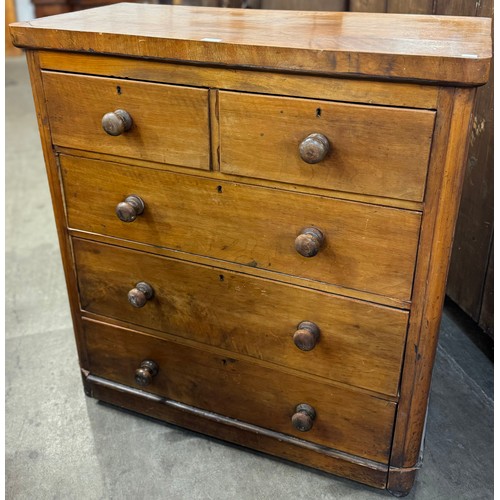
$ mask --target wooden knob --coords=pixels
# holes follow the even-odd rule
[[[143,200],[139,196],[135,195],[130,195],[125,198],[126,199],[117,205],[115,210],[118,217],[121,221],[126,222],[133,222],[137,217],[139,215],[143,213],[145,206]]]
[[[128,292],[128,300],[131,305],[137,308],[144,307],[147,301],[153,298],[154,294],[154,290],[148,283],[144,282],[138,282],[133,289]]]
[[[313,349],[319,339],[320,334],[320,330],[316,324],[312,322],[306,321],[302,321],[298,326],[296,331],[293,336],[293,340],[296,346],[300,349],[304,351],[309,351]]]
[[[301,255],[305,257],[312,257],[316,255],[319,251],[324,242],[324,235],[319,229],[315,228],[304,228],[301,232],[297,237],[295,241],[295,248],[297,252]]]
[[[142,386],[146,386],[152,383],[153,377],[157,375],[158,371],[158,365],[154,361],[148,360],[143,360],[139,368],[135,372],[135,381],[138,385]]]
[[[300,142],[299,151],[300,155],[303,161],[310,164],[318,163],[324,159],[330,150],[330,145],[327,137],[319,133],[312,133]]]
[[[131,129],[133,121],[130,115],[127,111],[120,109],[105,114],[102,118],[102,127],[106,133],[112,136],[118,136]]]
[[[316,417],[316,413],[313,407],[305,403],[303,403],[296,406],[294,415],[292,417],[292,424],[297,431],[305,432],[310,431],[313,425],[313,423]]]

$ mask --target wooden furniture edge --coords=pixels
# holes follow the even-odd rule
[[[417,472],[420,467],[399,468],[389,467],[387,489],[394,497],[403,497],[409,494],[414,484]]]
[[[383,207],[421,212],[423,211],[424,203],[372,195],[351,193],[351,192],[320,188],[311,186],[295,185],[283,182],[242,176],[220,172],[215,167],[219,167],[219,155],[217,151],[212,151],[214,170],[199,170],[191,168],[119,156],[102,153],[97,153],[54,145],[55,151],[62,155],[103,161],[147,168],[188,175],[195,177],[206,178],[258,187],[266,187],[287,192],[298,193],[337,199],[338,200],[356,202]],[[215,98],[212,89],[210,93],[211,98],[212,126],[212,133],[215,134],[213,147],[218,147],[218,131],[214,131],[218,121]]]
[[[288,366],[257,358],[235,351],[228,351],[227,349],[208,344],[203,343],[187,337],[181,337],[177,335],[136,324],[130,323],[113,317],[109,317],[82,309],[80,311],[82,323],[88,322],[100,325],[117,327],[115,328],[138,333],[161,340],[166,340],[184,346],[196,349],[202,348],[204,351],[221,356],[227,356],[229,353],[232,358],[245,361],[254,365],[285,373],[294,377],[298,377],[345,391],[349,391],[369,397],[384,401],[389,405],[395,405],[398,401],[398,396],[380,392],[344,382],[292,368]]]
[[[205,41],[147,37],[133,34],[102,33],[97,38],[88,32],[58,30],[54,38],[54,29],[38,27],[26,21],[10,24],[11,39],[14,45],[21,48],[59,50],[63,47],[65,51],[81,53],[95,53],[118,56],[145,57],[149,59],[226,67],[293,72],[311,74],[375,79],[461,86],[477,86],[487,83],[491,57],[487,56],[471,57],[445,57],[447,63],[443,65],[443,56],[428,54],[397,54],[381,52],[368,52],[282,47],[271,47],[263,45],[239,44],[236,51],[233,43],[217,42],[217,50],[213,50],[213,44]],[[384,74],[379,70],[384,67]]]
[[[83,370],[84,388],[86,395],[114,405],[156,418],[181,427],[263,452],[295,462],[301,463],[306,456],[311,467],[342,476],[382,489],[386,487],[388,466],[360,458],[276,432],[187,405],[97,377]]]
[[[401,382],[401,395],[397,410],[390,466],[398,468],[412,468],[416,466],[419,457],[432,372],[436,351],[448,269],[454,230],[459,204],[468,146],[468,133],[471,122],[471,113],[476,89],[455,88],[441,88],[434,140],[430,166],[418,253],[411,312]],[[403,485],[409,483],[409,478],[400,481]],[[394,485],[399,480],[393,479]]]
[[[86,54],[40,50],[39,55],[42,69],[50,71],[61,71],[119,78],[136,79],[142,81],[187,85],[263,94],[308,98],[312,99],[345,101],[363,104],[375,104],[426,109],[435,109],[437,103],[438,87],[409,83],[383,82],[319,76],[253,70],[244,68],[239,71],[229,68],[223,68],[185,64],[166,61],[144,60],[123,56],[109,56],[101,54]]]
[[[81,319],[77,280],[73,256],[71,240],[66,227],[66,213],[57,158],[52,146],[50,127],[45,101],[45,96],[37,51],[26,50],[26,54],[34,100],[35,108],[48,180],[62,261],[70,306],[70,310],[75,332],[81,331]],[[78,354],[81,365],[87,365],[87,351],[79,334],[75,335]]]
[[[231,271],[294,286],[306,288],[336,295],[340,297],[386,307],[400,309],[407,312],[410,308],[411,303],[390,297],[327,283],[268,270],[225,261],[204,256],[130,240],[125,240],[115,237],[98,234],[69,227],[68,231],[71,236],[130,249],[181,260],[192,263],[204,265],[218,269]]]

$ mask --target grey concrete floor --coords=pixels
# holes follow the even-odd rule
[[[388,493],[214,440],[108,406],[86,397],[82,389],[52,211],[26,66],[23,58],[6,60],[6,410],[6,498],[11,499],[187,499],[363,499],[391,498]],[[493,367],[491,361],[465,336],[453,315],[445,311],[433,380],[423,467],[408,499],[493,499]]]

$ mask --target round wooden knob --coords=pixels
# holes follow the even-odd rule
[[[313,423],[316,417],[316,413],[313,407],[305,403],[303,403],[296,406],[294,415],[292,417],[292,424],[297,431],[305,432],[310,431],[313,425]]]
[[[304,351],[309,351],[313,349],[319,339],[320,334],[320,330],[316,324],[312,322],[306,321],[302,321],[298,326],[296,331],[293,336],[293,340],[296,346],[300,349]]]
[[[117,205],[115,210],[118,217],[121,221],[126,222],[133,222],[137,217],[139,215],[143,213],[145,206],[143,200],[139,196],[135,195],[130,195],[125,198],[126,199]]]
[[[143,360],[139,368],[135,372],[135,381],[138,385],[142,386],[146,386],[152,383],[153,377],[157,375],[158,371],[158,365],[154,361],[148,360]]]
[[[312,133],[300,142],[299,151],[300,155],[303,161],[310,164],[318,163],[324,159],[330,150],[330,145],[327,137],[319,133]]]
[[[132,119],[130,115],[127,111],[120,109],[105,114],[102,118],[102,127],[106,133],[112,136],[118,136],[131,129],[132,125]]]
[[[147,283],[143,282],[139,282],[133,289],[128,292],[128,300],[131,305],[137,308],[141,308],[145,305],[148,300],[152,299],[154,295],[154,291],[152,287]]]
[[[319,251],[324,242],[324,235],[319,229],[315,228],[304,228],[301,232],[297,237],[295,241],[295,248],[297,252],[301,255],[305,257],[312,257],[316,255]]]

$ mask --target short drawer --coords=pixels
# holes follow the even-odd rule
[[[210,166],[210,155],[208,113],[208,90],[119,79],[48,72],[43,72],[44,89],[51,130],[54,144],[66,147],[189,167],[208,170]],[[113,136],[105,132],[102,125],[104,115],[123,109],[131,118],[131,128]],[[107,117],[108,122],[114,123],[117,119],[115,114]]]
[[[179,174],[62,155],[61,162],[69,227],[182,251],[246,265],[249,269],[258,268],[365,291],[402,300],[410,299],[421,217],[420,213],[372,205],[344,201]],[[144,211],[132,222],[124,222],[117,217],[115,208],[132,194],[140,196],[144,203]],[[319,228],[324,238],[315,257],[305,257],[295,248],[297,240],[301,251],[307,250],[308,234],[304,234],[311,227]]]
[[[219,92],[220,143],[220,169],[226,173],[361,194],[415,201],[423,200],[435,115],[433,111],[339,103],[327,101],[246,94],[231,92]],[[317,133],[327,139],[326,147],[317,138]],[[301,144],[303,153],[306,161],[300,156]],[[305,140],[314,133],[315,139]],[[312,164],[307,161],[319,161]]]
[[[397,394],[408,316],[407,312],[353,300],[241,274],[75,238],[73,244],[79,284],[81,306],[83,310],[169,333],[330,379],[393,396]],[[132,306],[128,300],[129,293],[136,293],[136,285],[144,282],[151,286],[154,295],[148,300]]]
[[[84,333],[91,374],[153,393],[170,399],[322,445],[383,463],[388,461],[396,404],[346,388],[320,383],[229,356],[218,350],[205,351],[194,346],[162,339],[129,330],[84,320]],[[302,418],[303,423],[313,425],[308,431],[298,431],[291,422],[297,420],[297,406],[306,403],[315,410],[315,419]],[[154,362],[158,369],[156,375],[153,364],[144,361]]]

